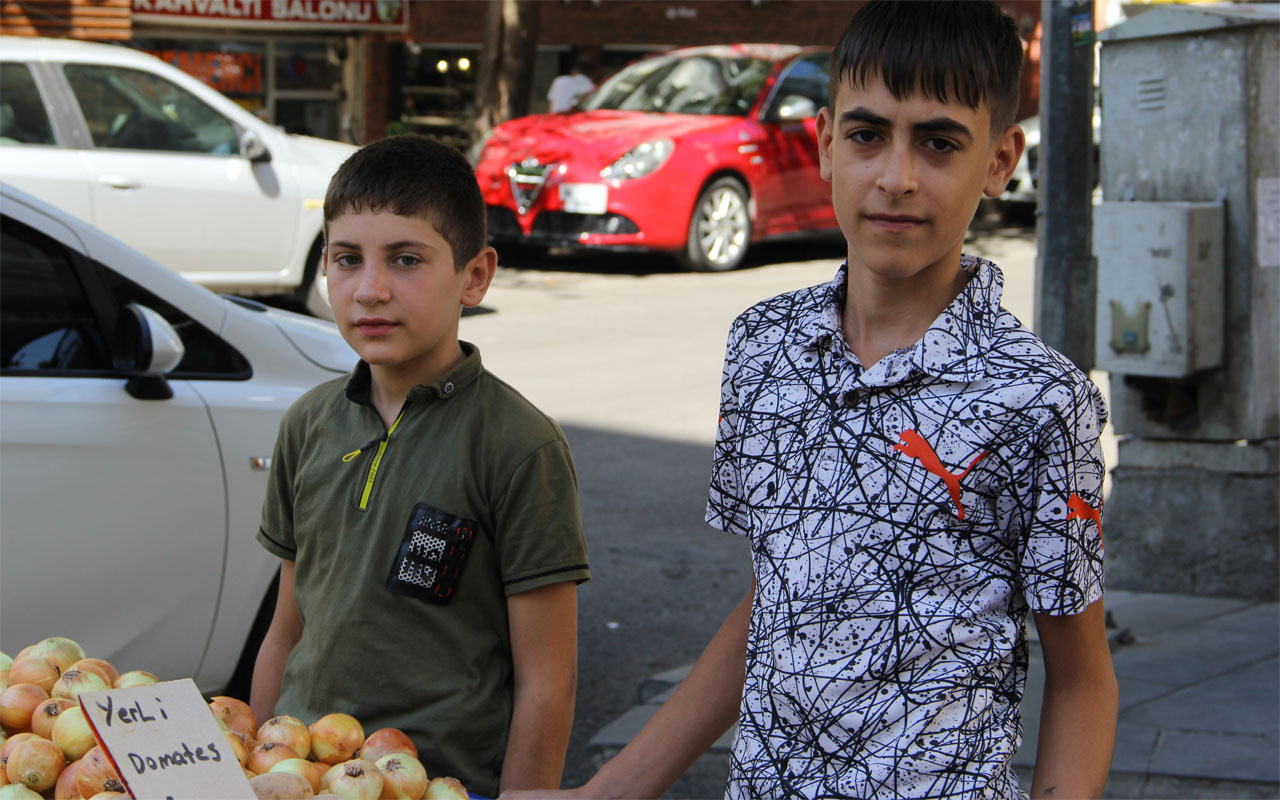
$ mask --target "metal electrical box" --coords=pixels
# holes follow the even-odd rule
[[[1097,259],[1096,368],[1125,374],[1179,378],[1222,364],[1224,332],[1223,274],[1224,210],[1220,203],[1170,202],[1103,202],[1093,209],[1093,251]]]

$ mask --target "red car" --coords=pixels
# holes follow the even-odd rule
[[[829,185],[820,177],[815,122],[818,109],[828,104],[827,51],[789,45],[743,44],[679,49],[637,61],[609,77],[570,112],[526,116],[499,125],[480,146],[475,169],[487,206],[490,238],[499,249],[514,244],[536,251],[555,246],[671,251],[690,268],[701,271],[731,270],[740,263],[750,242],[837,227]]]

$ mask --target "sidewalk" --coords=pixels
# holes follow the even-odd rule
[[[1105,796],[1115,798],[1280,798],[1280,604],[1205,597],[1110,591],[1106,596],[1114,664],[1120,688],[1120,709],[1112,770]],[[639,704],[600,731],[591,742],[602,762],[622,747],[669,695],[687,671],[686,667],[653,677],[640,686]],[[1024,745],[1013,760],[1028,790],[1034,761],[1043,678],[1043,664],[1032,625],[1028,625],[1032,638],[1031,661],[1023,705]],[[729,733],[668,793],[674,797],[718,797],[728,766]]]

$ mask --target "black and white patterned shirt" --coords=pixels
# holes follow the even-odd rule
[[[843,266],[832,282],[766,299],[736,318],[729,336],[707,522],[751,539],[757,588],[751,616],[746,678],[727,797],[1017,797],[1020,789],[1009,763],[1021,739],[1019,708],[1027,669],[1026,611],[1057,615],[1078,614],[1102,595],[1101,497],[1104,468],[1098,439],[1107,414],[1101,394],[1087,377],[1000,306],[1003,276],[990,261],[963,256],[971,281],[918,342],[864,369],[847,346],[840,323],[847,276]]]

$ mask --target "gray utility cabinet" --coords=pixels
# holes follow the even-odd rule
[[[1120,443],[1106,519],[1110,583],[1141,589],[1275,597],[1280,580],[1277,439],[1280,429],[1280,4],[1153,7],[1100,34],[1101,184],[1104,201],[1093,209],[1093,250],[1098,267],[1095,350],[1097,367],[1110,372],[1113,424]]]

